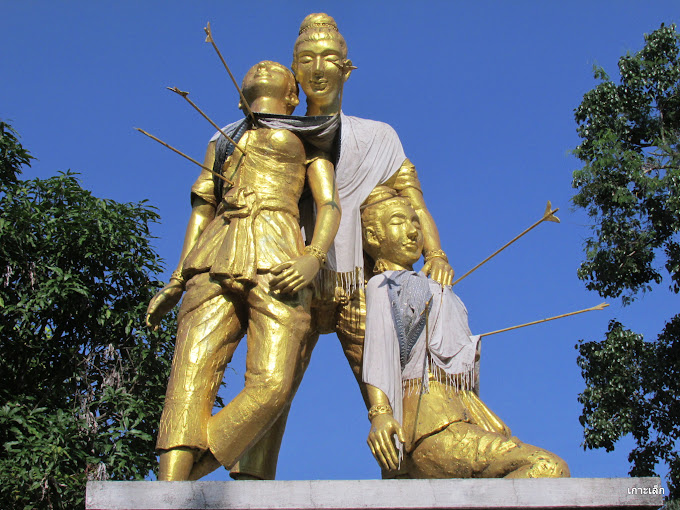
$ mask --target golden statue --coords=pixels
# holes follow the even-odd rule
[[[566,463],[556,455],[512,437],[509,428],[481,401],[474,390],[479,337],[472,336],[467,323],[467,310],[449,286],[443,286],[413,270],[413,264],[419,260],[423,246],[423,233],[419,218],[408,200],[399,196],[390,188],[378,186],[364,204],[362,213],[364,248],[375,262],[376,275],[368,282],[366,290],[367,313],[363,368],[363,379],[367,386],[370,403],[369,418],[372,424],[367,443],[383,470],[383,477],[426,478],[455,478],[504,477],[508,478],[569,477],[569,470]]]
[[[346,115],[340,111],[343,88],[354,67],[347,57],[347,45],[331,15],[309,14],[302,22],[294,48],[292,70],[307,99],[307,116],[329,116],[326,134],[335,134],[330,152],[335,156],[336,181],[343,213],[336,238],[328,253],[327,265],[316,278],[310,330],[305,344],[301,366],[296,375],[296,388],[301,380],[320,334],[336,332],[368,407],[367,393],[361,379],[361,368],[365,321],[364,272],[359,207],[376,185],[388,185],[411,202],[420,220],[424,237],[425,273],[446,286],[452,282],[453,271],[441,246],[436,225],[426,207],[415,167],[406,157],[397,134],[388,124]],[[233,478],[274,479],[276,471],[276,463],[287,416],[286,410],[271,429],[241,460],[231,472]]]
[[[202,172],[191,189],[192,208],[179,263],[169,283],[153,299],[148,307],[147,324],[156,328],[160,319],[184,296],[179,313],[176,346],[157,443],[160,454],[159,480],[194,480],[206,472],[202,465],[232,467],[248,448],[256,442],[285,409],[294,392],[305,337],[310,327],[311,284],[324,262],[340,220],[339,200],[334,179],[334,169],[327,156],[315,149],[308,151],[299,137],[287,129],[267,127],[265,120],[259,121],[256,113],[256,123],[238,141],[239,150],[232,153],[217,170],[233,180],[234,186],[220,186],[208,169],[214,168],[217,140],[209,143]],[[243,96],[253,111],[278,117],[290,115],[298,102],[296,82],[290,70],[279,64],[264,60],[249,70],[243,81]],[[245,388],[214,417],[212,410],[225,369],[244,332],[247,336]],[[307,183],[316,207],[314,234],[306,247],[300,230],[298,202]]]

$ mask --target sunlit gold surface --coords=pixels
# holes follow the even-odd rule
[[[500,477],[520,478],[569,476],[569,469],[564,461],[550,452],[522,442],[511,434],[509,429],[478,397],[471,389],[460,389],[440,381],[446,381],[446,376],[431,373],[429,379],[429,392],[420,394],[421,380],[405,381],[402,426],[393,418],[390,412],[378,414],[372,417],[368,441],[372,452],[385,471],[385,477],[440,478]],[[377,187],[364,205],[362,216],[364,243],[365,248],[384,270],[412,269],[412,265],[419,259],[422,248],[422,232],[418,216],[408,202],[387,187]],[[368,395],[371,406],[384,406],[390,402],[381,389],[368,385]],[[395,434],[404,445],[404,458],[400,465],[393,438]]]
[[[225,196],[215,197],[210,172],[203,172],[192,189],[193,205],[179,266],[186,279],[186,293],[179,312],[177,341],[157,445],[161,453],[159,480],[183,480],[194,478],[214,458],[229,469],[286,409],[296,386],[296,376],[310,322],[311,291],[308,286],[320,268],[319,257],[306,255],[299,227],[297,205],[306,180],[311,190],[318,212],[312,246],[324,253],[328,250],[338,226],[340,216],[332,163],[320,158],[308,163],[301,140],[287,130],[260,128],[246,132],[241,142],[247,154],[234,153],[224,166],[236,169],[234,186],[225,190]],[[250,70],[244,81],[243,91],[255,112],[290,113],[296,102],[292,75],[278,64],[264,61]],[[215,416],[211,416],[217,390],[236,346],[246,331],[248,348],[244,389]],[[181,295],[183,287],[177,280],[173,280],[150,302],[147,321],[153,327]],[[214,143],[207,150],[205,166],[211,169],[214,159]]]
[[[325,13],[315,13],[307,16],[302,22],[294,48],[292,68],[299,84],[307,98],[307,115],[332,115],[341,111],[343,88],[354,67],[347,57],[348,53],[346,43],[333,18]],[[359,384],[362,395],[367,404],[366,389],[360,378],[364,333],[365,307],[363,291],[356,291],[349,300],[340,298],[314,302],[312,309],[312,326],[308,341],[305,346],[305,357],[297,379],[301,379],[319,334],[336,332],[341,343],[346,357]],[[387,184],[409,199],[419,218],[423,233],[423,241],[426,250],[441,250],[441,244],[435,222],[426,207],[417,173],[412,163],[407,158],[401,167],[389,180]],[[256,444],[231,473],[237,478],[242,474],[265,478],[273,478],[275,474],[276,457],[285,425],[284,415],[263,440]],[[436,257],[426,263],[424,269],[436,280],[444,284],[450,284],[453,278],[453,270],[446,259]],[[369,94],[375,91],[365,91]]]
[[[457,391],[435,380],[430,380],[428,393],[423,394],[416,423],[416,413],[419,395],[419,382],[404,396],[404,431],[407,442],[403,470],[412,478],[455,478],[488,477],[526,478],[570,476],[567,464],[557,455],[537,447],[522,442],[511,434],[510,429],[470,390]]]

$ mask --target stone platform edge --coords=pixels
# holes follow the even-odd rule
[[[87,482],[86,510],[226,510],[397,509],[514,509],[520,508],[547,509],[625,508],[655,509],[664,504],[660,478],[580,478],[511,480],[507,479],[389,480],[248,481],[146,482]]]

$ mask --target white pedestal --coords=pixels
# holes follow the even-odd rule
[[[183,509],[245,510],[368,509],[508,509],[527,508],[538,509],[635,508],[658,509],[662,504],[660,478],[565,478],[561,479],[529,479],[517,480],[493,479],[404,480],[274,481],[186,482],[88,482],[85,508],[89,510],[177,510]]]

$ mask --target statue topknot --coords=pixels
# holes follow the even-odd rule
[[[333,17],[325,13],[312,13],[305,17],[300,26],[299,35],[306,31],[318,27],[327,30],[333,30],[338,32],[338,27]]]

